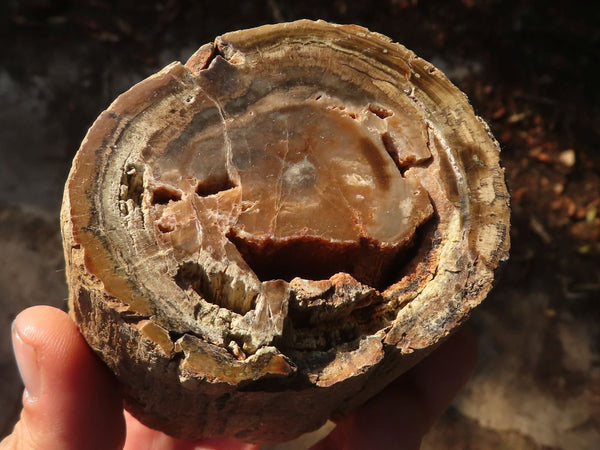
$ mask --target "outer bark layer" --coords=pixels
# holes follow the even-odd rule
[[[62,222],[72,314],[89,344],[116,374],[125,388],[128,408],[146,424],[180,437],[234,436],[254,443],[288,440],[356,407],[428,353],[466,319],[471,309],[481,302],[491,287],[494,269],[508,253],[509,207],[497,143],[464,96],[441,72],[400,45],[360,27],[301,21],[226,34],[199,49],[185,65],[175,62],[120,96],[90,129],[74,161],[65,192]]]

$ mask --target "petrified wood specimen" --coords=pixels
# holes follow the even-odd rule
[[[482,301],[492,285],[493,271],[508,252],[509,209],[498,145],[481,119],[475,116],[465,96],[435,67],[385,37],[359,27],[302,21],[229,33],[200,48],[185,65],[175,62],[120,96],[94,123],[77,154],[65,191],[62,220],[72,314],[88,342],[123,383],[128,408],[146,424],[181,437],[233,436],[252,442],[282,441],[317,427],[359,405],[432,350]]]

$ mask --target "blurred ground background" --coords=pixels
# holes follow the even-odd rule
[[[229,30],[303,18],[320,18],[340,23],[356,23],[392,37],[439,67],[469,96],[477,113],[486,119],[500,142],[513,204],[512,256],[501,272],[495,290],[470,320],[480,339],[480,358],[476,374],[446,414],[436,424],[423,442],[423,449],[600,449],[600,92],[597,72],[600,67],[600,3],[583,1],[467,0],[432,1],[390,0],[377,2],[264,0],[255,2],[170,0],[147,2],[95,0],[6,0],[0,8],[0,437],[10,431],[20,408],[21,386],[10,349],[10,322],[25,307],[43,302],[65,308],[66,298],[58,217],[63,185],[72,158],[88,127],[119,93],[174,60],[184,61],[202,44]]]

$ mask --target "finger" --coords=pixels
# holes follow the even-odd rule
[[[427,421],[425,425],[427,430],[439,416],[449,407],[457,393],[471,377],[475,369],[477,358],[477,342],[474,332],[468,327],[463,327],[452,336],[436,351],[407,373],[409,379],[405,383],[413,386],[421,399]]]
[[[469,378],[474,370],[476,359],[476,342],[471,330],[465,329],[459,331],[445,342],[433,353],[374,398],[361,407],[356,412],[339,422],[337,426],[327,438],[316,445],[312,450],[319,450],[339,448],[350,449],[378,448],[418,449],[423,436],[435,420],[449,405],[457,392]]]
[[[233,438],[223,439],[210,439],[199,441],[176,439],[161,432],[150,428],[142,424],[129,413],[125,411],[125,415],[127,426],[127,438],[125,446],[123,450],[258,450],[259,446],[245,443]]]
[[[36,306],[28,309],[19,314],[13,323],[12,334],[15,356],[25,387],[21,417],[13,432],[2,444],[2,448],[42,449],[46,450],[95,449],[109,450],[122,448],[125,435],[125,426],[122,411],[122,402],[116,382],[102,363],[96,358],[67,314],[55,308],[44,306]]]

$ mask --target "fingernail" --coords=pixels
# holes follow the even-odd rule
[[[19,372],[25,387],[25,396],[27,400],[34,401],[39,395],[41,380],[36,351],[34,347],[25,342],[19,331],[18,327],[14,321],[11,327],[13,348]]]

